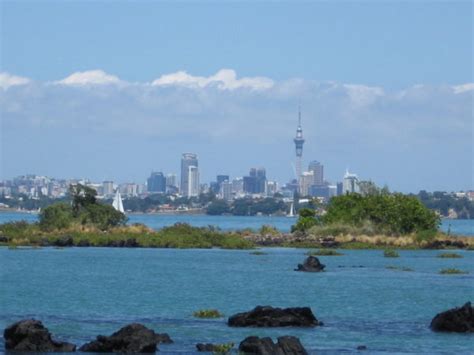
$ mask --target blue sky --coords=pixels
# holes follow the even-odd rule
[[[29,172],[66,177],[144,181],[151,169],[178,172],[180,152],[193,151],[199,153],[203,180],[209,180],[218,172],[242,177],[252,165],[266,166],[269,176],[283,182],[292,176],[293,144],[298,101],[303,107],[303,127],[306,138],[305,161],[316,159],[325,163],[328,178],[333,181],[340,179],[346,167],[366,178],[402,191],[473,188],[472,66],[473,60],[472,2],[370,2],[231,2],[101,2],[1,2],[1,13],[0,112],[2,116],[2,151],[1,178]],[[176,75],[183,70],[189,76]]]

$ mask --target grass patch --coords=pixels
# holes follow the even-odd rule
[[[320,249],[318,250],[308,251],[306,254],[310,256],[340,256],[345,255],[335,250],[329,249]]]
[[[225,316],[216,309],[202,309],[204,310],[199,310],[194,312],[193,315],[194,317],[199,318],[220,318]]]
[[[452,275],[459,274],[468,274],[469,272],[453,268],[448,268],[440,270],[440,274]]]
[[[384,268],[391,270],[403,271],[408,272],[414,271],[414,270],[408,267],[391,266],[387,266]]]
[[[459,254],[455,253],[443,253],[436,256],[439,258],[463,258],[463,256]]]
[[[234,343],[230,342],[230,343],[219,344],[215,344],[214,347],[213,354],[226,354],[230,353],[230,352],[234,346]]]
[[[399,257],[399,253],[395,250],[391,249],[388,249],[384,250],[384,257],[396,258]]]

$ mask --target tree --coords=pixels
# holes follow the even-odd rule
[[[292,232],[298,231],[302,231],[303,232],[316,225],[319,224],[319,220],[315,217],[316,213],[317,212],[313,209],[307,208],[303,208],[299,210],[299,217],[297,223],[291,227]]]
[[[208,205],[207,210],[207,214],[210,215],[221,215],[225,213],[229,213],[230,212],[230,208],[226,201],[222,200],[215,200]]]
[[[67,204],[63,203],[57,203],[45,208],[40,212],[39,219],[39,224],[41,229],[49,231],[54,230],[64,229],[68,228],[72,224],[74,220],[73,213],[71,206]]]

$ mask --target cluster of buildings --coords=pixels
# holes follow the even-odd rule
[[[170,173],[166,174],[159,171],[153,171],[144,184],[131,182],[120,184],[110,181],[95,183],[85,179],[57,179],[44,176],[30,175],[20,176],[10,180],[0,181],[0,196],[8,196],[22,195],[35,199],[45,196],[52,198],[60,198],[66,196],[70,184],[80,183],[96,189],[99,198],[112,198],[117,190],[125,197],[145,197],[151,194],[165,194],[180,197],[196,197],[203,193],[212,192],[219,198],[227,201],[247,197],[259,198],[276,196],[292,200],[296,195],[301,198],[314,197],[323,200],[327,200],[334,196],[359,191],[359,181],[357,175],[346,171],[341,182],[331,183],[325,179],[324,166],[321,162],[313,160],[308,163],[307,170],[303,170],[303,148],[305,141],[301,121],[301,111],[298,115],[298,123],[294,140],[295,152],[294,179],[283,185],[267,178],[266,168],[262,167],[252,167],[249,171],[248,175],[232,178],[228,175],[222,174],[217,175],[215,180],[207,184],[200,181],[199,159],[196,153],[182,153],[180,174]]]

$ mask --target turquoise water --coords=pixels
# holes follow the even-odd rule
[[[37,317],[59,338],[80,345],[100,334],[108,334],[131,322],[141,322],[160,332],[168,332],[176,344],[159,346],[162,353],[193,352],[197,342],[233,342],[237,344],[248,335],[271,336],[296,335],[312,353],[327,354],[354,352],[358,345],[365,345],[373,352],[424,353],[470,353],[474,339],[472,335],[433,333],[428,327],[434,314],[474,299],[474,251],[456,251],[465,257],[461,259],[436,259],[437,251],[400,251],[400,259],[383,258],[382,251],[343,251],[344,256],[319,258],[328,266],[325,273],[300,273],[292,270],[304,259],[306,250],[276,248],[262,249],[269,254],[261,256],[251,255],[249,251],[207,250],[133,249],[104,248],[26,249],[13,250],[0,247],[0,329],[13,322],[26,317]],[[204,320],[192,318],[193,311],[204,308],[217,308],[227,316],[237,312],[249,310],[257,305],[290,306],[310,306],[318,319],[324,322],[326,326],[309,329],[282,328],[266,329],[228,328],[224,319]],[[450,267],[470,271],[469,275],[439,275],[438,270]],[[414,272],[387,270],[386,265],[410,267]],[[3,339],[0,339],[0,352],[4,350]]]
[[[247,228],[257,230],[264,224],[271,225],[282,231],[287,232],[295,222],[297,218],[293,218],[270,216],[219,216],[197,215],[168,215],[146,214],[132,214],[127,216],[129,217],[129,223],[142,223],[154,229],[159,229],[165,226],[170,226],[177,222],[184,222],[196,226],[208,226],[210,225],[217,226],[224,230],[233,230]],[[474,220],[442,220],[441,229],[445,231],[450,230],[450,234],[467,235],[474,236]],[[4,223],[10,221],[25,220],[32,222],[37,221],[37,215],[33,214],[13,212],[0,212],[0,223]]]

